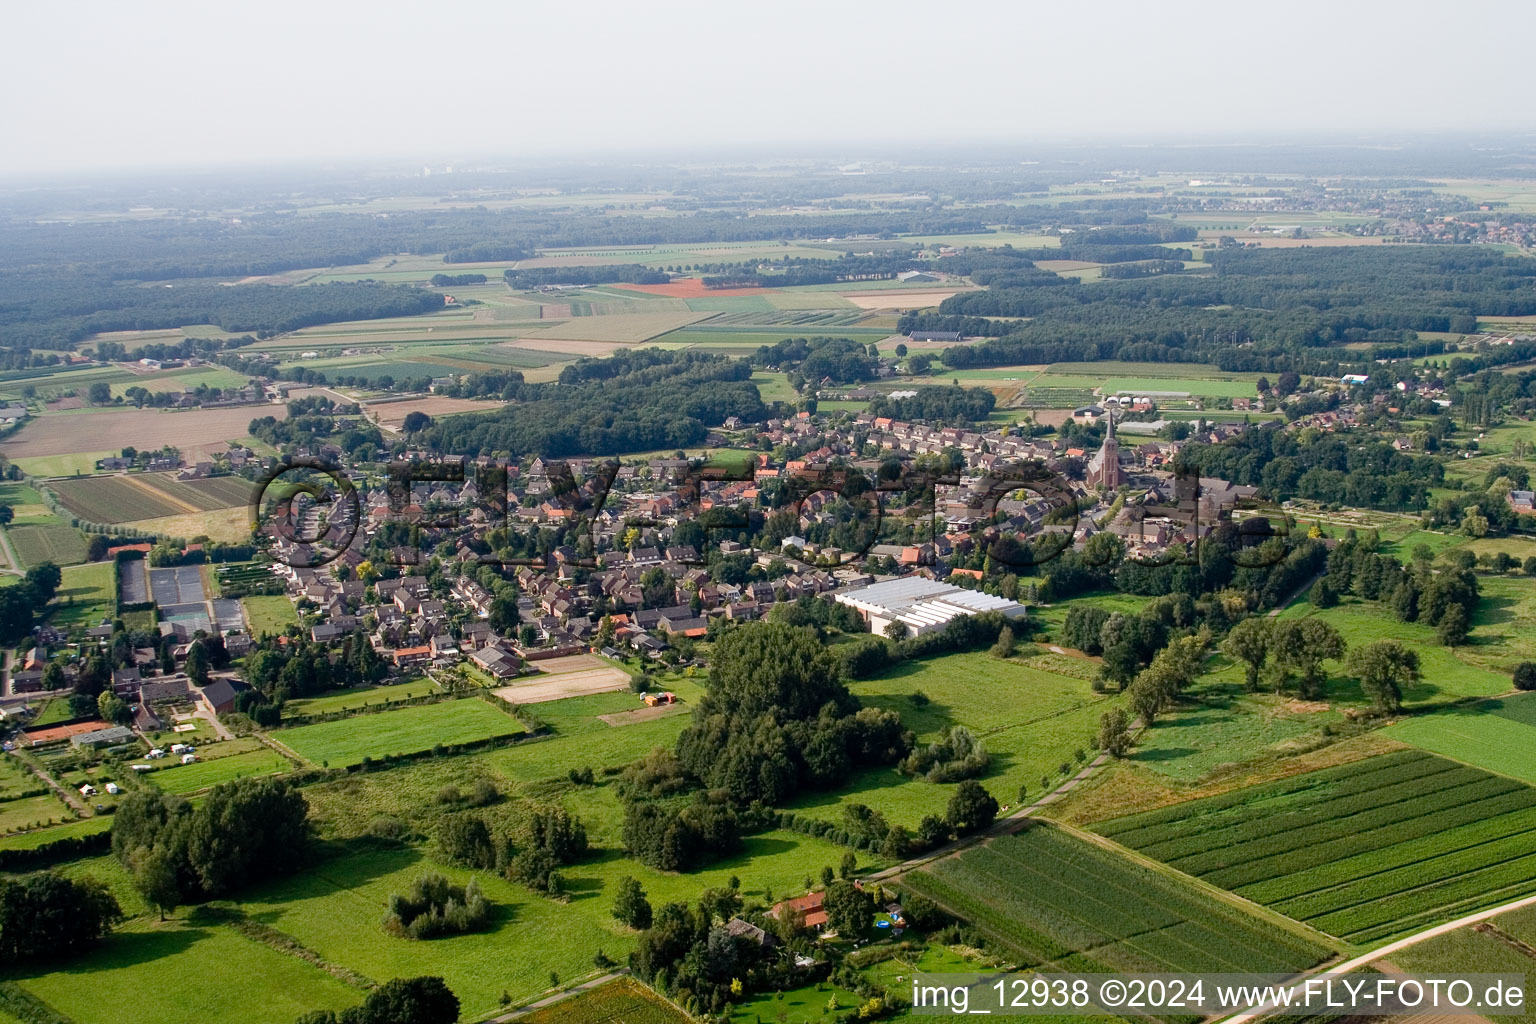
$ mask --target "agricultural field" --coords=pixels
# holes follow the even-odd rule
[[[230,543],[249,541],[251,537],[251,519],[246,506],[232,506],[227,508],[132,521],[123,525],[142,535],[162,536],[187,540],[205,536],[212,540]]]
[[[197,761],[184,765],[169,759],[158,763],[155,771],[145,774],[145,778],[164,791],[179,794],[191,793],[240,778],[275,774],[291,770],[293,766],[289,761],[254,737],[218,741],[207,735],[189,734],[175,734],[175,742],[197,742]]]
[[[1083,971],[1263,971],[1286,973],[1304,970],[1330,954],[1320,938],[1199,890],[1186,881],[1135,862],[1053,825],[1036,825],[1019,834],[992,840],[903,876],[901,885],[932,899],[978,927],[1001,944],[1020,965]]]
[[[474,697],[279,730],[272,733],[274,739],[316,765],[341,767],[361,762],[364,758],[416,753],[440,744],[452,744],[524,733],[523,724],[490,703]]]
[[[87,543],[78,529],[58,522],[14,525],[6,528],[9,543],[24,569],[48,561],[63,566],[83,562],[87,555]]]
[[[1088,680],[1037,667],[1024,657],[1001,661],[981,652],[968,652],[903,663],[882,677],[850,683],[850,689],[866,705],[896,711],[922,745],[936,740],[947,725],[965,725],[982,741],[993,760],[982,781],[1005,805],[1014,803],[1021,786],[1038,795],[1042,776],[1058,777],[1063,763],[1077,770],[1077,751],[1090,751],[1099,716],[1118,700],[1115,696],[1094,693]],[[821,818],[838,818],[847,803],[863,803],[912,830],[926,814],[942,815],[955,786],[908,778],[891,768],[873,768],[858,774],[846,788],[830,793],[803,793],[788,806]]]
[[[1494,772],[1515,777],[1536,785],[1536,694],[1521,694],[1442,710],[1407,719],[1384,730],[1384,736]]]
[[[534,1011],[521,1018],[523,1024],[689,1024],[688,1016],[643,985],[629,978],[621,978],[548,1007]]]
[[[170,411],[150,409],[114,409],[59,415],[46,415],[30,421],[15,435],[0,443],[0,454],[13,461],[39,459],[43,457],[115,454],[119,448],[131,446],[144,450],[156,450],[169,445],[180,448],[186,461],[205,458],[228,447],[226,440],[245,436],[254,413],[252,408],[235,408]],[[65,465],[23,462],[24,469],[38,475],[65,475]],[[280,419],[286,416],[285,406],[263,406],[259,412]],[[93,472],[95,459],[90,459],[81,472]],[[104,453],[100,445],[109,438],[113,447]],[[78,469],[79,461],[70,465]]]
[[[1413,931],[1475,909],[1536,892],[1536,788],[1422,752],[1409,750],[1100,823],[1095,831],[1142,854],[1353,943],[1362,944]]]

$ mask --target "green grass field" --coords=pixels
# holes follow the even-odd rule
[[[292,602],[285,595],[253,595],[241,599],[250,625],[252,635],[258,637],[266,633],[281,634],[287,626],[298,621],[296,611]]]
[[[200,1024],[253,1024],[257,1021],[286,1022],[315,1009],[340,1009],[362,1001],[362,994],[301,960],[245,938],[226,926],[175,921],[161,924],[141,918],[69,963],[67,968],[45,974],[37,965],[12,970],[21,986],[72,1020],[119,1024],[150,1020],[196,1021]],[[132,993],[132,1000],[104,1000],[103,992]],[[88,974],[91,984],[79,983]]]
[[[1390,738],[1482,768],[1536,784],[1536,694],[1523,694],[1438,711],[1408,719],[1390,727],[1383,733]]]
[[[267,747],[260,746],[256,749],[217,758],[202,759],[209,748],[199,748],[199,761],[187,765],[174,764],[151,773],[147,778],[157,787],[167,792],[181,794],[191,793],[240,778],[277,774],[291,770],[293,766],[288,760]]]
[[[1021,786],[1039,796],[1041,775],[1057,778],[1063,762],[1075,766],[1077,750],[1090,751],[1099,716],[1119,698],[1092,692],[1088,681],[1035,667],[1023,659],[1002,661],[984,653],[958,653],[900,665],[881,678],[856,682],[849,686],[864,704],[896,711],[922,744],[936,740],[943,729],[953,724],[965,725],[982,740],[993,760],[982,781],[1004,806],[1015,803]],[[956,786],[903,777],[892,767],[862,771],[847,787],[831,793],[805,793],[788,805],[826,819],[838,819],[847,803],[863,803],[881,812],[892,821],[913,829],[925,814],[942,814]],[[925,704],[913,697],[920,692],[929,699]]]
[[[517,734],[525,731],[521,723],[484,700],[468,698],[280,730],[272,737],[314,764],[340,767],[361,762],[365,758],[418,752],[436,746]]]
[[[1057,827],[1039,824],[1024,832],[988,842],[904,876],[901,884],[933,899],[989,934],[1022,966],[1041,965],[1080,971],[1298,971],[1322,960],[1329,950],[1297,929],[1288,930],[1195,888],[1185,880],[1151,869]]]
[[[292,701],[284,707],[284,719],[296,719],[379,705],[440,692],[440,688],[430,680],[419,679],[384,686],[338,691],[317,697]]]
[[[1536,788],[1418,751],[1408,750],[1101,823],[1094,830],[1159,861],[1352,942],[1366,944],[1536,891]]]
[[[1417,683],[1404,688],[1404,706],[1442,703],[1462,697],[1495,695],[1511,689],[1510,676],[1470,662],[1470,656],[1486,638],[1478,634],[1475,615],[1471,643],[1466,647],[1452,649],[1440,645],[1434,629],[1420,623],[1401,623],[1381,604],[1349,598],[1334,608],[1318,609],[1304,597],[1286,608],[1281,618],[1317,616],[1337,628],[1350,648],[1386,639],[1396,639],[1412,646],[1420,657],[1422,679]],[[1358,682],[1341,674],[1329,676],[1328,696],[1333,701],[1364,702]],[[1342,666],[1335,666],[1334,672],[1342,672]]]
[[[49,607],[49,622],[62,628],[96,625],[104,618],[110,618],[116,605],[112,564],[108,561],[63,567],[60,587]]]

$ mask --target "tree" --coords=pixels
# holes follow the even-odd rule
[[[1230,630],[1222,644],[1223,652],[1245,664],[1245,687],[1250,691],[1257,691],[1260,675],[1270,652],[1272,637],[1271,619],[1262,617],[1244,619]]]
[[[844,880],[852,880],[857,872],[857,858],[855,853],[851,850],[845,852],[841,859],[839,871],[839,876]]]
[[[29,875],[0,880],[0,962],[10,963],[35,957],[59,958],[75,952],[105,936],[124,917],[118,903],[104,884],[90,877],[74,880],[54,872],[40,872]]]
[[[189,679],[199,687],[207,685],[209,678],[209,659],[203,648],[201,641],[194,641],[188,651],[184,668]]]
[[[1363,690],[1372,700],[1378,710],[1388,714],[1401,708],[1402,688],[1420,678],[1420,661],[1417,653],[1396,640],[1382,640],[1351,650],[1347,664],[1350,672],[1360,679]]]
[[[613,909],[613,917],[627,926],[639,930],[645,930],[651,926],[652,918],[652,909],[641,883],[628,875],[620,879]]]
[[[1277,690],[1283,688],[1293,671],[1301,675],[1300,692],[1302,696],[1311,699],[1321,696],[1324,690],[1325,675],[1321,664],[1325,659],[1339,660],[1344,656],[1345,642],[1336,628],[1318,618],[1308,618],[1300,620],[1276,620],[1272,635],[1276,666],[1275,680]]]
[[[823,908],[827,915],[828,925],[839,934],[849,938],[859,936],[872,927],[874,918],[874,906],[872,896],[855,886],[851,881],[839,880],[831,885],[824,894]]]
[[[483,819],[475,813],[447,814],[437,827],[436,838],[441,855],[450,863],[472,868],[487,869],[495,867],[498,859],[497,850],[488,827]]]
[[[959,835],[987,828],[995,820],[999,807],[998,802],[987,790],[974,780],[967,780],[960,783],[950,800],[946,810],[945,820]]]
[[[1336,606],[1339,602],[1338,594],[1325,574],[1314,584],[1309,593],[1309,602],[1316,607],[1325,609]]]
[[[907,638],[909,634],[909,628],[906,623],[893,619],[884,628],[882,632],[887,639],[898,642]]]
[[[1439,640],[1445,646],[1458,646],[1466,642],[1469,628],[1468,618],[1464,607],[1460,604],[1451,604],[1445,610],[1436,628]]]
[[[124,700],[109,690],[105,690],[97,696],[97,711],[102,719],[115,724],[125,724],[132,719],[131,706]]]
[[[1005,659],[1012,657],[1015,653],[1017,644],[1014,632],[1009,626],[1004,626],[998,635],[998,639],[990,651],[991,655],[996,658]]]
[[[98,381],[90,385],[88,392],[88,399],[91,404],[101,405],[110,403],[112,397],[110,386],[106,381]]]
[[[1536,662],[1527,661],[1517,664],[1513,673],[1513,681],[1516,688],[1523,691],[1536,690]]]
[[[1097,740],[1097,747],[1114,757],[1122,757],[1128,748],[1130,741],[1128,717],[1123,709],[1116,708],[1101,715]],[[1021,786],[1020,803],[1024,802],[1024,792]]]
[[[414,433],[430,427],[433,419],[426,413],[419,411],[412,411],[406,415],[402,423],[402,429],[407,433]]]
[[[148,905],[156,908],[162,921],[168,911],[172,911],[182,903],[184,897],[177,870],[177,857],[163,845],[138,847],[129,857],[130,876],[135,889]]]
[[[0,504],[0,525],[8,525],[14,520],[14,511],[11,505]]]

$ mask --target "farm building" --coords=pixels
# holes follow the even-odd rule
[[[882,633],[894,622],[902,622],[913,636],[939,630],[958,616],[997,611],[1012,619],[1027,613],[1026,607],[1014,601],[920,577],[903,577],[834,595],[837,602],[855,608],[869,625],[872,632]]]
[[[132,730],[121,726],[113,726],[108,728],[79,733],[70,737],[71,744],[78,748],[101,749],[134,741],[137,737]]]
[[[964,340],[961,332],[953,331],[936,331],[914,330],[908,335],[912,341],[947,341],[952,342]]]
[[[202,699],[215,714],[224,714],[234,709],[236,695],[238,691],[233,683],[225,679],[218,679],[211,682],[202,689]]]

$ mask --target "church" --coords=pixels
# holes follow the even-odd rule
[[[1097,488],[1109,491],[1115,490],[1124,482],[1120,467],[1118,445],[1114,431],[1114,414],[1111,410],[1107,415],[1107,427],[1105,439],[1100,450],[1088,463],[1085,480],[1087,486],[1091,489]]]

